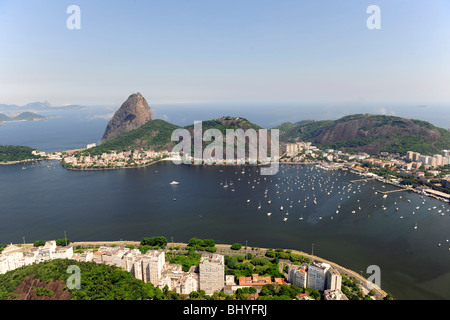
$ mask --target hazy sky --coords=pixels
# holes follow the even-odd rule
[[[315,102],[348,103],[410,103],[414,105],[429,105],[435,103],[450,103],[450,0],[389,0],[385,1],[343,0],[338,1],[300,0],[194,0],[121,1],[0,0],[0,103],[20,104],[49,100],[53,105],[72,104],[120,104],[133,92],[141,92],[151,104],[212,102],[219,103],[235,102],[298,103]],[[81,30],[69,30],[66,25],[68,5],[77,4],[81,10]],[[373,3],[381,8],[381,30],[369,30],[365,23],[370,16],[365,9]]]

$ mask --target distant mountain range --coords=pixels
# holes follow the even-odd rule
[[[43,116],[32,112],[23,112],[18,115],[13,117],[9,117],[6,115],[2,113],[0,113],[0,122],[13,121],[25,121],[42,120],[47,118]]]
[[[0,104],[0,111],[5,112],[17,112],[25,110],[30,111],[34,111],[38,112],[57,110],[78,110],[85,109],[85,107],[78,105],[56,106],[52,106],[49,102],[45,101],[46,102],[37,102],[29,103],[25,105],[21,106],[18,105]]]

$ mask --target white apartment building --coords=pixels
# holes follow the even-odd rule
[[[47,241],[43,247],[35,247],[28,250],[24,252],[20,251],[12,252],[4,251],[0,256],[0,274],[16,269],[20,267],[30,265],[34,263],[38,263],[44,261],[48,261],[54,259],[68,259],[72,258],[73,254],[73,247],[56,247],[56,241]]]
[[[294,156],[295,156],[303,150],[302,144],[300,143],[286,143],[282,149],[283,152],[286,152],[287,156],[291,157]]]
[[[23,252],[11,252],[13,253],[1,254],[0,257],[0,274],[2,274],[20,267],[20,261],[23,256]]]
[[[305,265],[300,266],[298,265],[291,265],[293,264],[289,265],[288,278],[288,282],[301,288],[305,288],[307,285],[307,274],[308,276],[307,270],[307,266]]]
[[[155,250],[151,250],[144,254],[142,261],[143,277],[143,282],[149,282],[155,285],[157,285],[162,273],[165,263],[165,254],[163,251]]]
[[[199,284],[198,279],[198,275],[194,271],[194,267],[188,272],[182,272],[182,266],[178,264],[172,264],[166,263],[161,277],[158,282],[158,287],[163,288],[167,285],[168,289],[180,294],[188,294],[194,291],[198,291]]]
[[[330,268],[331,266],[329,264],[322,262],[317,261],[313,261],[308,267],[308,280],[307,287],[321,291],[324,291],[326,288],[327,272]]]
[[[93,257],[93,252],[91,251],[84,251],[80,256],[79,261],[84,262],[88,262],[92,261]]]
[[[224,256],[217,254],[204,254],[201,258],[199,268],[199,289],[204,290],[206,294],[211,295],[216,291],[219,291],[223,290],[225,281],[225,275]]]
[[[335,269],[331,267],[328,269],[327,276],[326,285],[326,289],[334,291],[337,290],[341,290],[342,281],[342,277],[339,272]]]

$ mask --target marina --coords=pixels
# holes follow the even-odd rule
[[[211,238],[220,243],[248,242],[250,246],[289,248],[309,252],[313,242],[318,256],[364,273],[368,266],[375,264],[382,269],[382,288],[399,298],[412,298],[449,297],[439,277],[445,277],[450,263],[450,244],[445,240],[450,238],[449,204],[412,191],[390,193],[385,199],[383,193],[399,188],[376,180],[350,182],[358,179],[358,175],[345,170],[325,170],[314,165],[282,165],[275,176],[262,176],[257,166],[197,166],[175,165],[167,161],[143,168],[123,170],[74,172],[63,169],[56,160],[23,164],[0,167],[0,184],[7,180],[9,188],[0,195],[0,210],[3,222],[0,226],[1,242],[22,242],[24,237],[29,241],[60,238],[65,230],[72,241],[113,241],[126,240],[135,241],[147,236],[159,235],[185,242],[192,237]],[[427,275],[417,271],[425,264],[432,269]],[[17,204],[12,194],[18,195],[27,200]],[[429,288],[431,280],[433,289]]]

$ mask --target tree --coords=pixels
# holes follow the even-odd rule
[[[194,237],[190,239],[188,245],[190,247],[196,248],[201,247],[204,245],[204,241],[201,239]]]
[[[230,248],[230,249],[235,250],[240,250],[242,248],[242,244],[238,243],[234,243]]]
[[[41,240],[36,240],[38,241],[35,241],[33,245],[34,245],[34,247],[44,246],[45,245],[45,241]]]
[[[143,247],[144,246],[146,245],[160,248],[164,248],[167,244],[168,242],[166,238],[162,236],[155,236],[157,237],[146,238],[142,238],[140,243]]]
[[[59,246],[66,246],[66,244],[68,245],[70,244],[70,240],[68,239],[64,239],[65,238],[61,239],[57,239],[56,241],[56,245]]]

